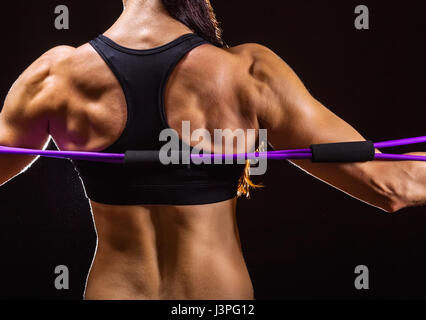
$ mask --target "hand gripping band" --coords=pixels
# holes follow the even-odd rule
[[[370,161],[374,160],[375,156],[375,149],[373,141],[362,141],[360,142],[346,142],[342,143],[320,144],[316,144],[311,146],[312,154],[312,162],[319,163],[334,163],[357,162],[363,162]]]

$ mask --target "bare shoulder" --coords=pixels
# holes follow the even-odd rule
[[[206,114],[205,110],[211,110],[213,104],[219,115],[227,114],[226,119],[242,119],[246,123],[237,122],[227,126],[259,128],[259,118],[265,118],[266,109],[270,104],[274,104],[279,99],[276,94],[283,79],[288,79],[288,68],[283,60],[270,49],[262,45],[250,43],[224,49],[215,47],[211,45],[203,45],[191,51],[188,55],[179,65],[176,71],[178,81],[172,82],[175,93],[192,91],[202,103],[198,103],[201,114]],[[179,104],[180,101],[170,101],[170,105]],[[206,104],[208,100],[212,105]],[[174,98],[179,94],[173,94]]]
[[[49,106],[54,102],[54,94],[57,81],[57,77],[54,70],[59,61],[72,54],[74,48],[66,46],[60,46],[52,49],[43,54],[30,65],[19,77],[12,86],[5,100],[3,111],[3,115],[15,120],[24,120],[26,117],[31,118],[41,114],[45,114],[48,110]]]
[[[67,55],[59,55],[56,65],[55,73],[59,74],[68,79],[68,85],[77,87],[84,93],[86,89],[94,87],[98,88],[104,85],[105,82],[111,84],[109,80],[114,80],[113,83],[115,86],[115,78],[106,76],[105,75],[106,72],[111,77],[112,73],[106,66],[104,61],[89,43],[86,43],[75,49]]]
[[[190,81],[195,81],[199,84],[201,82],[197,82],[203,78],[207,78],[211,80],[207,82],[205,80],[205,85],[214,84],[216,79],[223,81],[227,80],[224,76],[231,71],[235,62],[231,54],[225,50],[209,44],[205,44],[194,49],[187,54],[178,65],[176,69],[176,74],[181,74],[186,76],[179,80]]]
[[[56,90],[58,81],[54,70],[57,62],[72,53],[73,48],[67,47],[57,47],[46,52],[33,62],[19,77],[12,86],[5,99],[0,115],[0,136],[3,144],[35,148],[39,148],[43,146],[47,138],[49,130],[49,119],[51,112],[51,106],[59,101],[61,96]]]
[[[299,106],[307,104],[312,98],[308,91],[300,79],[291,67],[286,63],[284,59],[272,50],[262,45],[253,43],[249,43],[228,49],[230,52],[237,56],[242,63],[242,69],[238,72],[242,72],[246,75],[245,80],[245,85],[241,89],[247,100],[250,107],[257,116],[258,121],[262,123],[264,127],[272,128],[283,122],[283,118],[288,116],[289,110],[293,110],[295,105]]]
[[[55,66],[63,60],[68,58],[75,52],[75,48],[67,46],[59,46],[51,49],[46,52],[33,62],[22,74],[17,80],[23,84],[34,84],[40,81],[45,80],[48,76],[53,75],[53,71],[55,70]]]
[[[9,93],[7,102],[17,105],[25,106],[26,110],[37,110],[37,112],[54,112],[68,103],[69,98],[72,96],[72,92],[80,91],[84,94],[86,89],[92,86],[97,88],[102,85],[101,79],[112,79],[107,77],[102,77],[100,70],[107,70],[103,62],[89,44],[85,44],[77,48],[66,46],[61,46],[55,47],[49,50],[42,55],[24,71],[12,87]],[[24,103],[17,103],[17,99]]]
[[[265,46],[260,44],[254,43],[246,43],[240,45],[228,48],[227,50],[235,54],[245,55],[249,55],[253,57],[255,56],[270,55],[275,55],[275,54],[272,50]]]
[[[224,128],[231,129],[252,126],[252,117],[246,115],[245,105],[239,103],[239,87],[245,83],[241,71],[245,67],[248,71],[248,66],[242,67],[241,59],[233,53],[226,49],[219,48],[209,44],[205,44],[198,47],[189,52],[181,61],[174,71],[168,83],[168,88],[166,96],[166,111],[168,115],[169,123],[172,127],[179,127],[182,113],[191,118],[191,122],[200,127],[211,129]],[[180,112],[174,112],[173,105],[186,106],[185,108],[180,108]],[[211,110],[215,110],[213,115]]]
[[[257,44],[245,44],[238,46],[224,49],[216,47],[212,45],[203,45],[191,51],[179,65],[177,70],[184,74],[190,75],[187,81],[194,81],[198,83],[199,77],[204,77],[210,79],[206,85],[210,84],[214,84],[216,80],[228,87],[232,81],[236,81],[241,80],[251,72],[253,65],[261,65],[266,67],[282,60],[268,48]]]
[[[67,57],[75,53],[77,48],[71,46],[65,45],[61,45],[53,48],[47,51],[42,56],[42,58],[50,58],[52,62],[59,60],[59,59]]]
[[[239,57],[240,61],[250,65],[250,75],[257,80],[261,80],[272,84],[277,77],[287,77],[289,81],[295,74],[289,65],[279,55],[269,48],[260,44],[252,43],[245,44],[234,47],[228,49],[231,53]]]

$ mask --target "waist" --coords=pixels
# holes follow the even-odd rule
[[[251,299],[252,291],[250,278],[243,258],[236,221],[236,200],[199,206],[112,206],[92,202],[92,206],[99,240],[96,256],[89,277],[86,294],[86,299]]]
[[[180,255],[177,260],[172,256],[168,262],[163,261],[160,266],[154,259],[147,258],[139,261],[133,257],[129,256],[106,254],[100,250],[96,256],[88,280],[85,299],[144,300],[247,300],[253,299],[253,287],[244,261],[240,251],[232,254],[215,250],[193,250]]]

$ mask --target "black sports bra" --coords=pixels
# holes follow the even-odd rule
[[[231,199],[237,196],[238,183],[244,172],[245,165],[205,165],[164,165],[153,166],[148,164],[130,168],[120,164],[95,163],[86,161],[74,161],[75,166],[84,184],[88,198],[99,203],[115,205],[195,205],[219,202]],[[160,131],[169,128],[164,109],[164,93],[167,81],[172,72],[181,59],[193,49],[207,42],[195,34],[187,34],[165,45],[150,50],[138,50],[122,47],[103,35],[90,42],[93,47],[104,60],[117,78],[124,92],[126,100],[128,117],[126,126],[118,141],[102,152],[109,153],[123,153],[129,150],[159,150],[164,145],[159,141]]]

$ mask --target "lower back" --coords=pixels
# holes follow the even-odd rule
[[[200,206],[109,206],[91,202],[98,235],[98,248],[87,284],[86,299],[237,299],[253,299],[253,287],[242,254],[235,217],[236,199],[224,202]]]

